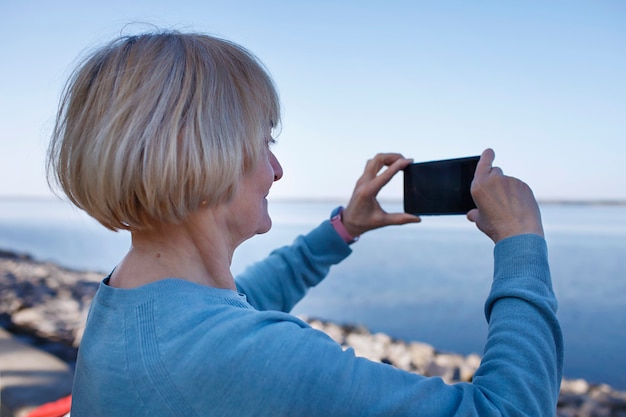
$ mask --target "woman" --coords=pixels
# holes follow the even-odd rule
[[[525,184],[492,167],[494,152],[486,149],[478,165],[472,191],[478,207],[467,216],[496,243],[494,286],[485,306],[490,327],[484,358],[472,384],[445,385],[439,378],[428,378],[360,358],[288,313],[309,288],[323,280],[330,267],[350,255],[350,243],[365,232],[382,226],[418,222],[420,218],[402,213],[384,213],[376,199],[379,190],[411,161],[397,154],[380,154],[369,161],[345,210],[339,210],[306,236],[299,236],[291,246],[278,249],[234,279],[229,269],[234,249],[245,240],[271,228],[266,199],[272,184],[283,176],[282,168],[270,149],[273,129],[280,121],[278,96],[271,80],[257,59],[239,45],[205,35],[165,32],[120,38],[91,54],[77,70],[66,87],[49,152],[49,174],[75,204],[111,230],[129,229],[133,244],[124,259],[102,283],[94,299],[79,352],[73,392],[72,416],[356,416],[549,415],[555,412],[561,372],[562,349],[539,211],[531,191]]]

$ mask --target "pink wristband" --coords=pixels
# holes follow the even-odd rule
[[[353,237],[346,229],[342,221],[343,206],[340,206],[335,209],[331,215],[331,219],[330,221],[335,230],[339,235],[346,243],[351,244],[357,241],[360,237]]]

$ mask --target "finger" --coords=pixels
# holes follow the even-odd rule
[[[495,152],[490,148],[484,150],[477,164],[475,172],[475,176],[482,176],[488,174],[492,167],[493,162],[495,158]]]
[[[369,178],[373,178],[377,176],[379,171],[385,166],[390,166],[395,162],[400,159],[404,159],[402,155],[397,153],[380,153],[373,158],[368,161],[363,175]]]
[[[377,159],[381,161],[384,166],[388,166],[392,164],[399,159],[405,159],[403,155],[398,153],[380,153],[376,155],[375,159]]]
[[[477,222],[479,213],[477,208],[476,208],[469,211],[466,216],[468,220],[474,223],[476,223]]]
[[[491,174],[504,175],[502,170],[501,168],[496,166],[497,167],[492,167],[490,171],[489,171]]]
[[[411,159],[402,158],[397,160],[391,164],[388,168],[379,175],[372,180],[372,185],[376,190],[380,190],[384,186],[401,170],[411,163],[413,163]]]

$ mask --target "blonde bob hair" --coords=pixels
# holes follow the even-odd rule
[[[73,73],[64,90],[48,152],[47,173],[50,187],[59,186],[73,203],[111,230],[147,230],[160,223],[178,223],[203,205],[213,205],[231,199],[241,175],[252,170],[271,137],[271,130],[279,124],[280,110],[278,95],[270,76],[256,57],[239,45],[208,35],[168,31],[119,38],[90,54]]]

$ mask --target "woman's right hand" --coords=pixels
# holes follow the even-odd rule
[[[346,229],[352,236],[358,236],[370,230],[391,225],[398,225],[421,222],[419,217],[408,213],[387,213],[381,206],[377,199],[378,192],[400,171],[413,161],[405,158],[401,154],[393,153],[380,153],[367,162],[364,172],[357,182],[349,202],[343,214],[343,222]]]
[[[502,170],[498,167],[492,167],[495,156],[493,149],[486,149],[482,154],[477,166],[471,188],[471,193],[477,208],[468,212],[467,218],[476,224],[478,228],[496,243],[508,237],[524,234],[536,234],[543,237],[544,235],[539,208],[532,191],[528,185],[516,178],[503,175]]]

